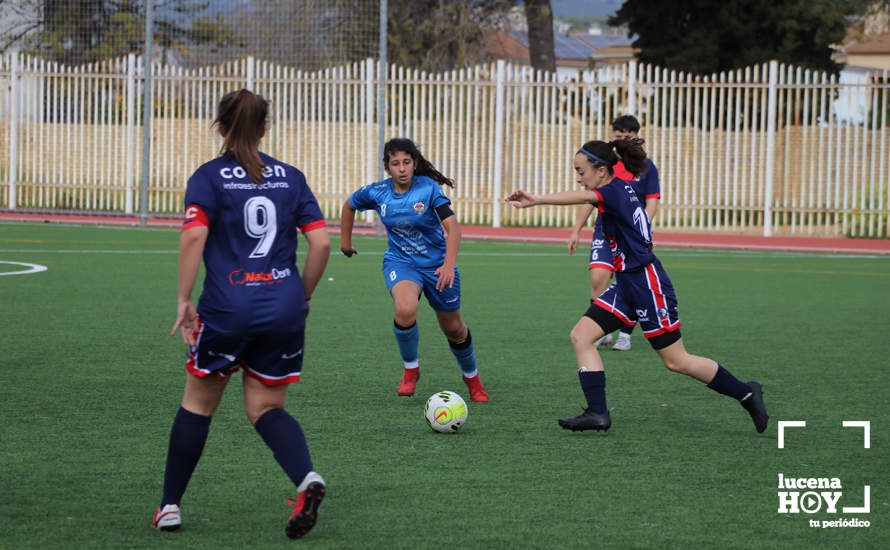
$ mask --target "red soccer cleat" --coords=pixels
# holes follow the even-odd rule
[[[490,399],[482,383],[480,376],[478,374],[471,378],[463,376],[463,380],[467,387],[470,393],[470,399],[474,402],[489,402]]]
[[[314,481],[307,486],[306,490],[299,493],[297,498],[287,498],[288,503],[293,509],[288,519],[286,527],[286,535],[290,538],[300,538],[307,534],[317,522],[318,514],[318,509],[325,495],[326,489],[325,485],[319,481]]]
[[[408,369],[404,369],[404,373],[397,390],[398,396],[411,396],[415,393],[417,381],[419,380],[420,371],[419,368]]]

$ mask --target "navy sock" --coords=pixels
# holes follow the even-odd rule
[[[607,408],[605,392],[605,373],[602,371],[579,371],[579,378],[582,390],[587,401],[589,411],[601,414],[607,412]]]
[[[262,415],[255,425],[255,429],[272,451],[275,459],[296,486],[300,485],[304,478],[313,468],[306,439],[300,425],[291,415],[281,408],[275,408]]]
[[[621,327],[620,332],[629,335],[631,335],[636,325],[630,326],[625,325]]]
[[[751,393],[750,387],[736,378],[727,370],[718,364],[717,372],[711,382],[707,384],[707,387],[721,394],[729,396],[741,401]]]
[[[417,323],[416,321],[407,327],[403,327],[394,321],[393,326],[393,330],[403,362],[408,363],[412,363],[418,361],[419,332]]]
[[[212,417],[195,414],[180,407],[174,419],[170,434],[161,507],[167,504],[180,504],[182,498],[194,470],[200,458],[207,438]]]
[[[474,376],[477,372],[476,359],[471,335],[468,328],[466,340],[458,344],[448,341],[451,351],[457,360],[461,370],[464,375],[469,377]]]

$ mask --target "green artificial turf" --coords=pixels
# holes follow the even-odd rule
[[[330,484],[317,527],[300,543],[283,536],[292,486],[242,412],[240,376],[234,378],[214,419],[205,452],[182,503],[184,526],[179,533],[160,533],[148,527],[160,495],[168,435],[185,379],[182,340],[167,335],[174,318],[178,232],[173,230],[1,224],[0,261],[42,264],[46,272],[0,277],[0,548],[269,548],[308,544],[318,548],[567,547],[883,547],[889,539],[890,361],[890,258],[684,250],[657,251],[678,292],[684,340],[689,351],[716,359],[741,378],[761,380],[772,420],[766,433],[757,434],[742,407],[691,379],[666,371],[637,330],[631,352],[603,351],[613,428],[606,434],[561,431],[555,419],[578,413],[584,405],[567,332],[587,307],[588,277],[583,254],[570,258],[561,245],[464,242],[461,249],[462,313],[473,334],[480,372],[493,400],[487,404],[470,403],[468,423],[459,434],[433,434],[421,416],[426,395],[448,388],[468,397],[454,359],[425,300],[419,315],[422,375],[415,398],[396,397],[401,364],[391,331],[392,307],[379,272],[384,239],[355,238],[360,254],[350,260],[335,252],[312,301],[302,382],[290,388],[288,408],[305,428],[316,467]],[[789,477],[838,477],[844,489],[838,506],[862,506],[864,485],[870,485],[870,514],[778,514],[777,474]],[[812,528],[810,522],[842,518],[868,520],[869,528]],[[778,449],[776,421],[806,420],[806,429],[787,430],[785,449]],[[863,430],[840,427],[843,420],[870,420],[870,449],[863,449]],[[0,273],[24,268],[0,262]]]

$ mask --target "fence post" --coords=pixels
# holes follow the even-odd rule
[[[494,160],[494,187],[492,201],[493,212],[492,217],[492,227],[501,227],[501,214],[503,191],[504,132],[505,101],[504,97],[505,79],[505,60],[498,60],[496,66],[495,129]]]
[[[388,68],[388,4],[387,0],[381,0],[379,8],[379,54],[377,100],[378,134],[378,143],[376,159],[382,159],[385,140],[387,118],[386,99],[386,80]],[[384,170],[382,161],[377,161],[377,180],[384,179]]]
[[[365,100],[367,136],[366,143],[367,150],[364,156],[362,178],[363,184],[369,183],[375,180],[376,173],[375,168],[378,164],[377,154],[378,144],[375,135],[375,104],[376,96],[375,92],[376,72],[376,61],[372,58],[367,58],[365,64],[364,78],[365,82]],[[368,223],[374,223],[374,211],[369,209],[363,213],[363,220]]]
[[[245,86],[247,90],[254,91],[255,83],[255,58],[252,56],[248,56],[246,62],[246,86]]]
[[[627,89],[627,105],[624,114],[631,115],[636,115],[636,78],[637,66],[636,61],[630,61],[628,64]]]
[[[145,25],[145,43],[143,57],[143,120],[142,169],[140,196],[140,225],[147,226],[148,214],[149,190],[151,170],[151,120],[153,116],[152,83],[152,62],[153,56],[152,52],[153,40],[153,6],[154,0],[146,0],[145,5],[146,20]]]
[[[18,110],[19,106],[18,95],[18,84],[19,56],[17,51],[11,51],[10,80],[10,113],[9,158],[8,185],[9,185],[8,206],[9,209],[15,209],[17,202],[16,190],[17,180]]]
[[[126,89],[127,101],[126,108],[127,112],[126,133],[126,153],[127,157],[126,162],[126,181],[125,214],[133,214],[133,205],[135,178],[135,133],[136,129],[135,120],[136,72],[136,59],[135,54],[130,53],[127,58],[127,80]]]
[[[777,60],[771,60],[769,66],[768,100],[766,147],[765,185],[764,196],[764,225],[763,232],[766,237],[772,236],[773,232],[772,223],[773,191],[774,187],[776,132],[777,100],[778,68]]]

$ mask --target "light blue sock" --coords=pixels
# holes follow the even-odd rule
[[[418,355],[419,333],[416,320],[411,326],[403,328],[394,321],[393,326],[393,330],[403,362],[405,363],[406,368],[416,368],[418,363]]]
[[[459,344],[455,344],[449,341],[449,345],[452,352],[457,360],[461,370],[465,376],[470,377],[477,375],[476,359],[471,335],[468,328],[466,341]]]

